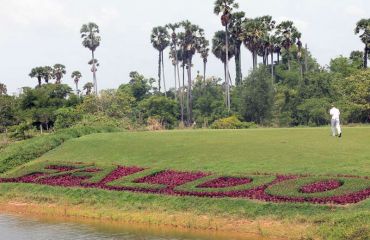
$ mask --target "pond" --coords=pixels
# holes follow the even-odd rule
[[[83,240],[92,240],[103,239],[120,240],[122,239],[129,240],[192,240],[196,239],[201,240],[211,240],[236,239],[261,240],[262,238],[256,236],[236,235],[234,236],[228,233],[191,231],[187,231],[160,227],[153,227],[143,226],[136,224],[126,224],[110,223],[94,221],[83,221],[71,219],[58,219],[47,217],[42,217],[22,216],[5,213],[0,213],[0,227],[1,239],[32,240],[68,240],[72,239]]]

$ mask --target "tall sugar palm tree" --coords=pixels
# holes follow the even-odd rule
[[[192,59],[197,50],[201,47],[199,47],[201,40],[200,40],[204,35],[204,30],[198,26],[193,24],[189,21],[184,21],[180,23],[184,29],[184,33],[182,36],[181,46],[183,51],[183,59],[186,63],[187,73],[188,78],[187,95],[187,124],[190,125],[193,123],[192,104],[192,79],[191,75],[192,69]]]
[[[94,86],[93,83],[89,82],[87,83],[83,86],[83,90],[86,90],[86,95],[90,95],[92,90]]]
[[[1,83],[0,84],[0,97],[2,95],[6,95],[7,93],[7,88],[5,84]]]
[[[288,58],[288,68],[290,71],[290,60],[291,56],[290,51],[291,46],[295,44],[297,40],[301,38],[301,34],[298,30],[294,25],[295,24],[291,21],[282,21],[276,28],[276,32],[281,39],[282,40],[281,45],[285,50]]]
[[[161,76],[162,74],[163,78],[164,91],[166,95],[166,89],[164,71],[163,55],[163,51],[170,45],[169,35],[166,27],[158,26],[159,27],[154,27],[152,30],[151,38],[151,42],[153,46],[156,50],[158,50],[159,55],[158,64],[158,88],[160,92],[161,90]],[[161,70],[162,67],[162,72]]]
[[[61,80],[66,72],[65,66],[61,64],[55,64],[53,67],[53,78],[56,79],[56,84],[60,84],[61,82]]]
[[[209,42],[204,36],[200,38],[200,42],[198,51],[201,56],[201,57],[203,61],[203,81],[205,84],[206,78],[206,67],[208,59],[209,53]]]
[[[245,19],[242,24],[242,32],[240,38],[249,51],[252,53],[252,57],[253,69],[257,69],[257,56],[262,42],[261,40],[265,37],[266,33],[263,22],[257,18],[255,19]]]
[[[96,68],[94,58],[95,60],[95,52],[101,41],[101,37],[99,35],[100,32],[97,24],[92,22],[83,25],[82,26],[80,30],[82,40],[83,38],[82,45],[90,50],[92,55],[93,64],[92,68],[93,78],[94,90],[95,94],[98,94],[97,80],[96,77]]]
[[[365,45],[364,49],[363,60],[363,67],[366,68],[367,68],[368,55],[370,54],[370,19],[362,19],[356,23],[355,34],[360,34],[359,36],[361,40],[364,44]]]
[[[83,75],[79,72],[81,71],[73,71],[71,75],[71,78],[73,78],[76,88],[76,94],[79,95],[79,91],[78,86],[79,81],[82,76]]]
[[[224,31],[217,31],[214,36],[212,40],[212,52],[217,58],[221,60],[224,65],[224,71],[225,79],[227,79],[229,74],[226,64],[227,64],[227,58],[230,59],[234,56],[236,47],[233,41],[230,41],[228,45],[227,46],[225,40],[226,40],[225,36],[226,32]],[[225,101],[227,105],[228,103],[228,99],[227,92],[225,92],[226,97]],[[227,83],[225,81],[225,87],[227,87]],[[226,50],[228,47],[228,51]]]
[[[53,76],[53,68],[49,66],[44,66],[43,69],[43,76],[45,83],[49,83],[49,81]]]
[[[32,78],[37,78],[38,82],[38,87],[41,87],[42,80],[44,72],[44,68],[42,67],[36,67],[32,69],[31,70],[31,71],[29,75]]]
[[[214,13],[217,15],[223,14],[221,16],[221,22],[223,27],[224,25],[226,34],[225,35],[226,49],[228,49],[229,39],[229,26],[233,9],[235,9],[239,8],[239,5],[232,0],[216,0],[214,4]],[[230,98],[230,84],[231,79],[225,79],[226,84],[227,98],[227,107],[229,113],[230,111],[230,105],[231,107]],[[226,72],[229,72],[228,59],[229,59],[227,55],[229,51],[226,51]],[[228,74],[227,73],[226,78],[228,78]]]
[[[236,12],[231,14],[230,29],[231,38],[233,41],[235,45],[235,60],[236,74],[235,83],[236,85],[240,85],[242,81],[241,57],[241,47],[242,43],[241,39],[242,29],[242,24],[244,20],[245,14],[245,12],[239,11],[241,12]]]

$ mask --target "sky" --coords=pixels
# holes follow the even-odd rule
[[[99,89],[117,88],[120,84],[129,82],[130,71],[137,71],[148,78],[157,76],[158,53],[150,44],[150,34],[153,27],[187,19],[205,29],[207,39],[211,40],[215,32],[222,29],[219,17],[212,13],[214,0],[141,0],[129,1],[122,0],[0,0],[0,82],[7,85],[9,94],[17,93],[22,86],[36,86],[37,79],[31,79],[28,75],[33,67],[60,63],[66,65],[67,73],[62,82],[73,86],[73,81],[70,76],[75,69],[82,72],[81,85],[92,80],[92,74],[87,63],[91,58],[90,51],[82,46],[79,31],[83,23],[95,22],[99,25],[102,39],[100,47],[96,51],[96,58],[101,62],[97,74]],[[247,17],[270,15],[277,21],[292,20],[302,33],[302,41],[321,65],[328,65],[331,59],[341,55],[348,56],[352,50],[363,50],[363,45],[354,32],[356,22],[362,18],[370,18],[370,1],[366,0],[237,0],[242,11],[246,12]],[[223,76],[223,67],[221,62],[210,53],[207,69],[209,76]],[[244,47],[242,51],[242,62],[243,76],[247,75],[251,67],[251,55]],[[165,62],[167,86],[173,86],[173,68],[166,52]],[[194,75],[203,68],[201,58],[197,55],[194,60]],[[230,67],[232,78],[234,78],[234,63],[232,59]]]

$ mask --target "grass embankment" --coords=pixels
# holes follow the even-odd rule
[[[60,145],[66,141],[74,138],[78,138],[82,136],[94,133],[111,132],[117,131],[118,130],[110,127],[76,127],[67,129],[46,135],[35,137],[31,139],[15,143],[5,148],[1,151],[0,160],[0,173],[3,173],[11,169],[28,162],[55,148]]]
[[[116,164],[190,171],[206,171],[230,174],[246,174],[258,172],[289,174],[335,175],[339,174],[365,176],[370,176],[369,149],[370,127],[346,128],[342,139],[331,137],[329,130],[324,128],[306,129],[264,129],[229,131],[179,131],[157,132],[135,132],[96,134],[70,140],[59,147],[45,154],[35,161],[85,162],[106,165]],[[0,201],[17,201],[44,204],[48,204],[53,207],[46,211],[60,211],[65,208],[71,215],[157,224],[165,224],[186,227],[243,231],[248,232],[252,231],[267,235],[278,235],[286,237],[315,236],[319,235],[326,239],[368,239],[370,223],[370,199],[349,206],[339,206],[317,205],[305,203],[271,203],[240,199],[221,198],[217,199],[207,198],[167,196],[139,193],[117,192],[95,189],[65,188],[25,184],[0,184]]]

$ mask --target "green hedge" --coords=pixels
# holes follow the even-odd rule
[[[60,145],[64,142],[71,139],[95,133],[112,132],[119,131],[119,129],[111,127],[89,127],[85,126],[83,127],[77,127],[61,130],[51,134],[37,137],[14,144],[7,147],[1,152],[0,161],[0,173],[3,173],[13,168],[28,162],[39,157],[45,153],[55,148]]]

